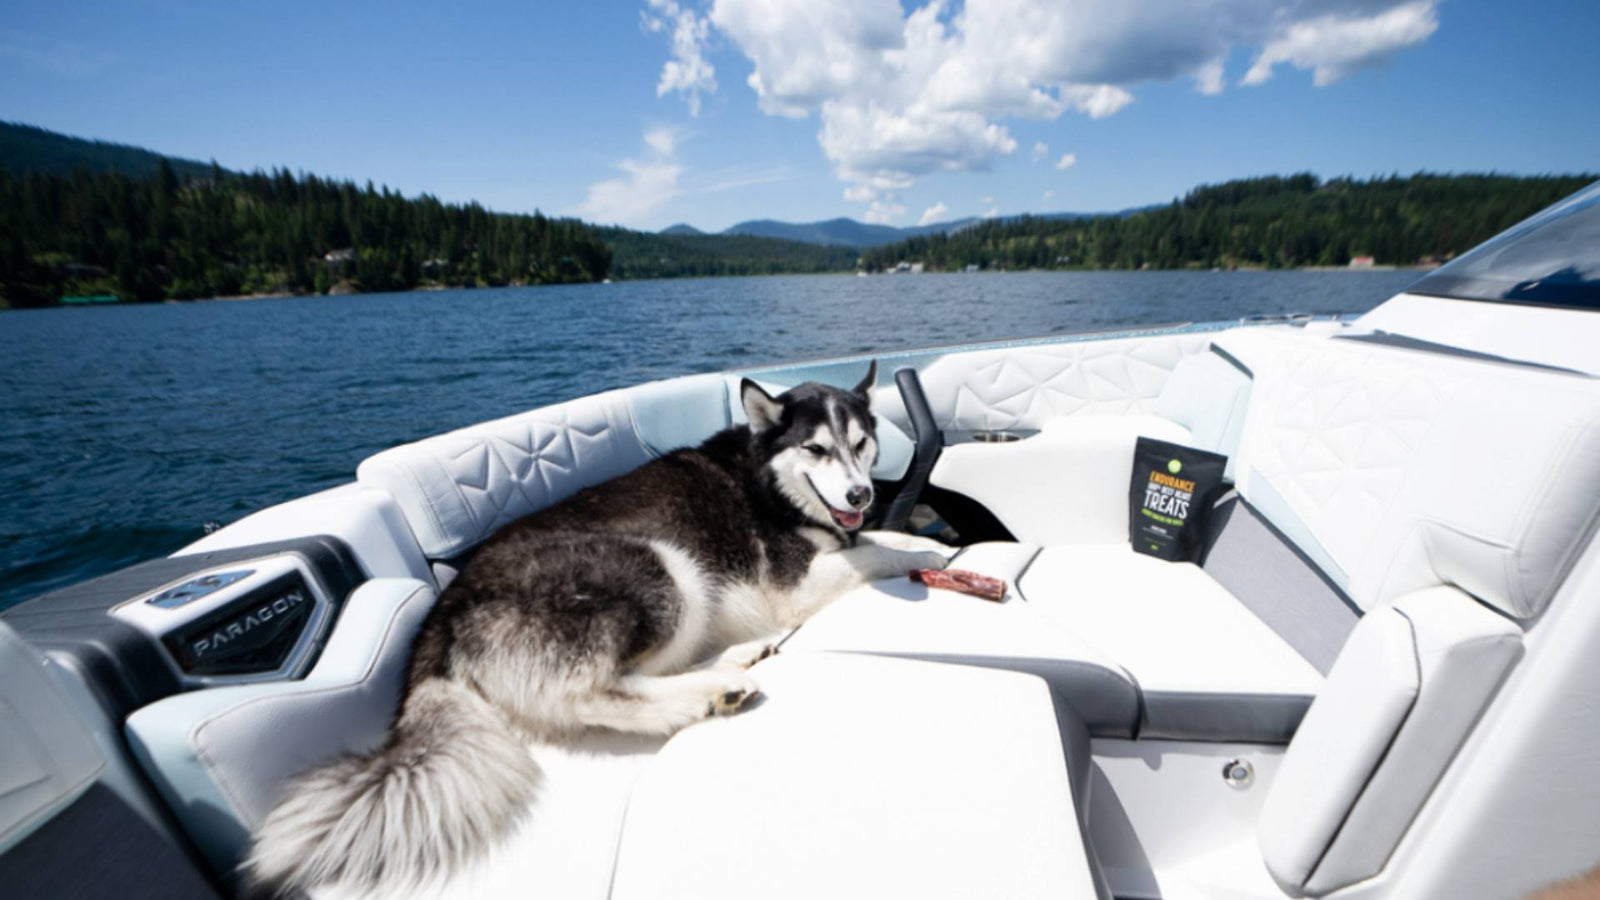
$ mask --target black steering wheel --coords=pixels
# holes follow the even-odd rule
[[[930,474],[942,450],[942,438],[916,372],[913,368],[902,368],[895,373],[895,381],[906,410],[913,432],[914,452],[902,485],[887,509],[879,527],[887,531],[906,531],[911,513],[927,483]]]

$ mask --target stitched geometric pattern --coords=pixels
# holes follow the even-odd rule
[[[1394,547],[1373,547],[1381,530],[1375,526],[1401,503],[1425,437],[1453,388],[1437,370],[1365,353],[1300,349],[1285,358],[1283,370],[1270,375],[1280,383],[1271,393],[1271,408],[1260,410],[1261,439],[1249,443],[1250,466],[1271,484],[1316,535],[1333,558],[1349,571],[1361,571],[1373,552],[1393,555]],[[1258,372],[1258,385],[1270,376]]]
[[[1515,616],[1534,616],[1549,599],[1600,507],[1592,473],[1600,471],[1600,381],[1561,373],[1306,335],[1264,333],[1227,335],[1221,345],[1255,371],[1252,399],[1236,464],[1241,492],[1334,577],[1363,610],[1435,584],[1452,585]]]
[[[1026,346],[966,353],[941,358],[919,373],[936,420],[945,430],[1037,429],[1046,419],[1077,414],[1121,414],[1150,412],[1154,399],[1181,358],[1206,350],[1213,336],[1204,332],[1161,336]]]
[[[433,558],[449,557],[482,541],[504,525],[565,499],[581,489],[621,475],[648,460],[648,454],[635,435],[624,402],[615,394],[603,394],[536,410],[397,447],[372,457],[358,469],[358,481],[387,489],[399,502],[426,553]]]

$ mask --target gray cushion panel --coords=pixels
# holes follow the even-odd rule
[[[1206,527],[1214,534],[1201,567],[1325,676],[1348,635],[1359,619],[1359,612],[1332,582],[1247,503],[1235,498],[1212,510]]]
[[[1144,716],[1138,736],[1143,739],[1157,739],[1274,744],[1286,744],[1291,740],[1314,699],[1311,695],[1287,694],[1222,693],[1163,691],[1147,691],[1143,694]]]

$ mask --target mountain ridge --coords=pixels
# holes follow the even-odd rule
[[[865,250],[933,234],[950,234],[988,221],[1011,222],[1029,218],[1051,220],[1074,220],[1103,217],[1123,217],[1164,205],[1155,204],[1108,212],[1072,212],[1026,213],[1008,216],[984,217],[972,216],[925,225],[899,226],[862,222],[846,217],[799,223],[770,219],[756,219],[740,222],[714,234],[757,236],[827,246],[852,247]],[[712,234],[681,222],[659,232],[663,234]]]

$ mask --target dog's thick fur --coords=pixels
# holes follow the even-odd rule
[[[867,407],[876,365],[852,392],[807,382],[775,398],[747,380],[741,398],[751,424],[720,432],[695,449],[681,449],[505,528],[487,542],[439,599],[416,639],[401,711],[384,747],[370,754],[347,757],[299,778],[259,829],[244,874],[257,892],[274,893],[331,882],[381,892],[433,882],[486,848],[519,818],[532,800],[540,775],[525,740],[556,740],[590,727],[662,735],[711,716],[733,713],[758,689],[745,669],[774,649],[767,642],[855,585],[915,568],[944,566],[939,544],[901,534],[854,533],[872,496],[868,472],[876,455],[875,421]]]

